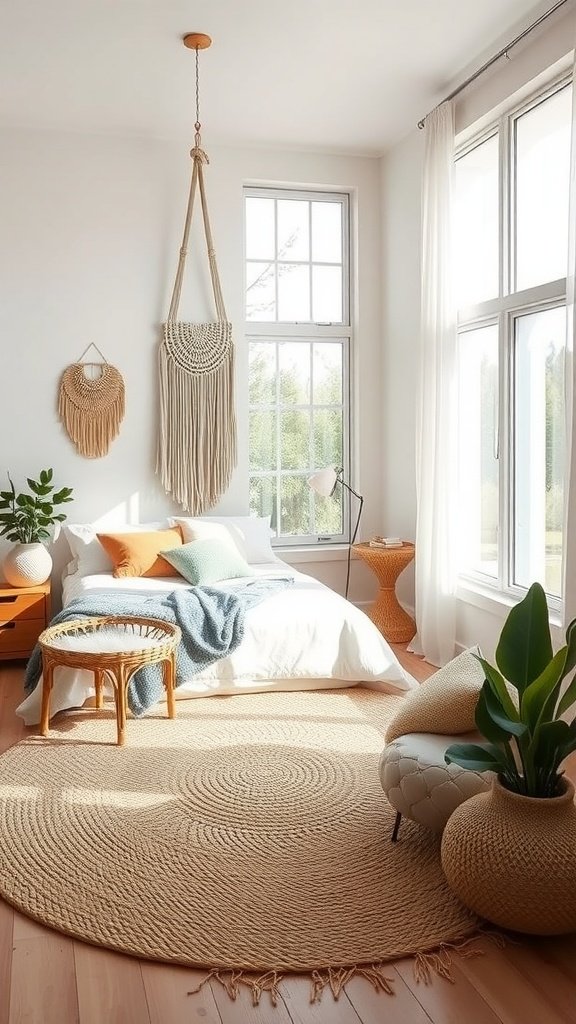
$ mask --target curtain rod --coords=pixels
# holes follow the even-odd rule
[[[567,3],[569,0],[558,0],[550,9],[545,12],[497,53],[488,60],[476,71],[471,75],[460,85],[449,94],[442,102],[447,102],[454,98],[458,95],[495,63],[504,56],[508,57],[509,51],[556,11]],[[423,129],[424,127],[427,115],[418,122],[418,128]]]

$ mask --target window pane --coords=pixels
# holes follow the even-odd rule
[[[267,260],[274,260],[275,252],[274,199],[256,198],[246,198],[246,259]]]
[[[343,497],[341,488],[338,488],[332,497],[323,497],[313,494],[314,520],[313,532],[322,535],[339,535],[343,533],[343,509],[342,505]]]
[[[250,413],[249,439],[250,449],[250,470],[271,471],[276,469],[277,452],[276,447],[276,411],[258,411]]]
[[[275,281],[275,267],[274,263],[252,262],[247,262],[246,279],[246,314],[247,320],[256,321],[266,321],[275,320],[276,316]]]
[[[285,411],[280,414],[280,423],[281,439],[280,443],[281,469],[286,470],[305,470],[310,472],[310,437],[311,423],[309,411],[295,410],[293,411]]]
[[[313,299],[312,318],[315,323],[326,322],[342,323],[343,318],[342,295],[342,271],[340,267],[320,266],[312,266],[312,289]]]
[[[312,261],[317,262],[342,263],[342,207],[340,203],[326,201],[312,203]]]
[[[313,370],[314,392],[313,399],[315,404],[342,404],[342,344],[328,343],[316,343],[313,348]]]
[[[276,344],[251,342],[249,346],[249,401],[251,405],[274,404],[276,400]]]
[[[287,405],[299,405],[308,404],[310,400],[310,346],[308,342],[284,342],[279,344],[279,380],[280,402]]]
[[[571,87],[566,87],[518,118],[516,124],[516,288],[520,290],[566,276],[568,240],[568,206],[570,159]]]
[[[280,531],[282,535],[308,535],[312,534],[311,511],[311,490],[307,483],[306,476],[281,477],[280,488]]]
[[[330,465],[341,466],[343,455],[342,415],[341,410],[327,410],[315,410],[313,420],[314,443],[313,462],[315,467],[323,468]]]
[[[278,260],[310,260],[309,225],[309,202],[297,200],[277,200],[278,233],[277,256]]]
[[[514,362],[515,420],[514,582],[525,587],[538,580],[549,594],[560,597],[563,515],[564,413],[564,343],[566,327],[566,312],[564,306],[517,317],[515,324],[515,358]]]
[[[249,495],[249,501],[250,513],[257,516],[271,516],[271,526],[273,530],[277,532],[277,512],[276,489],[276,477],[251,477],[250,482]]]
[[[310,278],[308,265],[296,264],[278,263],[278,320],[283,321],[297,322],[310,320]]]
[[[498,329],[496,324],[461,333],[459,337],[460,384],[459,445],[459,463],[461,542],[462,569],[475,571],[498,578],[498,521],[499,495],[497,445],[498,383]]]
[[[493,136],[456,161],[454,224],[456,303],[460,307],[497,297],[499,293],[499,243],[498,136]]]

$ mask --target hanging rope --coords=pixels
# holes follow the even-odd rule
[[[234,356],[230,324],[227,320],[210,223],[203,168],[210,161],[201,147],[199,85],[199,54],[196,46],[196,105],[195,144],[190,153],[193,165],[191,182],[176,276],[159,356],[160,394],[160,425],[157,468],[166,491],[193,514],[199,514],[214,505],[228,486],[236,460],[236,429],[234,409]],[[178,321],[178,315],[196,192],[199,188],[209,266],[217,318],[216,322],[200,324]]]

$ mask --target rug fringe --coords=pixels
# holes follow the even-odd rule
[[[452,984],[456,981],[452,972],[454,956],[468,958],[484,955],[485,950],[479,947],[478,942],[485,939],[500,949],[515,941],[499,932],[482,931],[460,942],[442,944],[432,951],[418,953],[413,956],[414,977],[417,983],[430,984],[435,975]],[[363,978],[370,983],[377,993],[394,995],[393,978],[387,975],[394,961],[384,961],[338,968],[332,967],[317,969],[310,972],[310,1004],[318,1004],[327,988],[336,1002],[339,998],[353,978]],[[197,994],[211,980],[218,982],[224,989],[231,1000],[236,1000],[242,986],[250,990],[253,1006],[258,1006],[264,993],[268,992],[273,1006],[277,1006],[280,996],[279,986],[287,973],[271,970],[260,974],[243,970],[229,970],[216,968],[209,971],[195,989],[188,991],[188,995]]]
[[[206,983],[212,980],[217,981],[224,989],[231,1000],[236,1001],[241,986],[245,987],[251,992],[253,1006],[258,1006],[264,992],[269,992],[272,1005],[276,1008],[279,997],[279,985],[285,975],[280,972],[271,970],[259,975],[242,970],[229,970],[213,969],[206,975],[195,989],[189,991],[186,995],[193,995],[199,993]]]
[[[487,940],[501,950],[512,940],[500,932],[488,931],[482,931],[468,939],[455,943],[442,944],[437,949],[427,952],[421,952],[414,955],[414,976],[417,983],[430,984],[434,974],[453,984],[456,983],[452,972],[453,954],[466,959],[484,955],[485,950],[478,947],[478,942],[483,939]]]

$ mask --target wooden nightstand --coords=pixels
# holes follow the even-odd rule
[[[379,583],[379,592],[375,602],[367,613],[389,643],[405,643],[411,640],[417,630],[413,620],[398,602],[395,592],[395,586],[397,578],[403,570],[414,559],[415,549],[413,543],[403,542],[401,547],[382,548],[372,547],[367,543],[354,544],[353,549],[360,558],[368,564],[375,574]]]
[[[6,583],[0,583],[0,661],[16,659],[25,659],[29,657],[41,633],[50,622],[50,581],[43,584],[31,587],[13,587]]]

